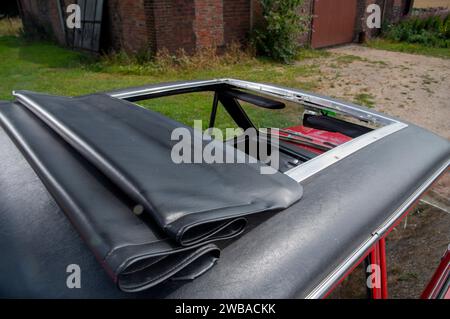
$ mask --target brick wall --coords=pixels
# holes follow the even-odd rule
[[[413,16],[421,19],[425,19],[433,16],[437,16],[441,18],[441,19],[445,19],[450,13],[450,9],[448,8],[439,7],[437,8],[430,8],[422,9],[413,13]]]
[[[405,0],[387,0],[386,13],[384,19],[389,23],[394,23],[398,22],[402,19],[404,18],[404,14],[405,10],[406,7],[412,4],[411,1]]]
[[[111,40],[109,46],[115,49],[124,49],[128,51],[135,51],[146,47],[154,52],[165,49],[171,52],[175,52],[181,49],[188,53],[193,53],[202,47],[215,46],[221,47],[234,41],[244,42],[250,29],[250,0],[139,0],[139,5],[133,4],[137,1],[125,0],[123,5],[121,0],[109,0],[106,8],[109,19],[108,25]],[[123,17],[133,16],[136,21],[145,21],[141,26],[131,22],[124,26]],[[130,33],[139,33],[130,38]]]
[[[154,52],[164,49],[174,52],[182,49],[188,53],[194,53],[197,49],[210,46],[222,47],[236,41],[245,43],[252,27],[263,22],[259,0],[105,0],[102,35],[101,40],[103,49],[123,50],[134,53],[146,50]],[[64,34],[58,12],[57,1],[39,0],[18,0],[21,5],[25,33],[43,35],[64,45]],[[365,22],[367,18],[366,8],[369,3],[376,3],[385,8],[384,20],[390,23],[398,21],[403,18],[403,14],[407,5],[412,3],[407,0],[358,0],[358,11],[355,32],[355,42],[363,33],[368,37],[375,35],[376,31],[367,29]],[[300,14],[311,15],[313,11],[314,0],[306,0],[299,10]],[[311,36],[311,24],[307,23],[307,31],[299,37],[299,44],[309,44]],[[73,3],[77,0],[64,0],[65,4]]]
[[[196,42],[196,48],[201,48],[214,46],[215,47],[219,47],[224,45],[224,40],[224,1],[220,0],[194,0],[195,12],[195,17],[193,26]]]
[[[249,29],[249,0],[105,0],[101,41],[103,49],[123,50],[134,53],[144,50],[150,50],[154,52],[164,49],[174,52],[182,49],[189,53],[193,53],[196,49],[208,46],[223,46],[233,40],[244,40]],[[56,1],[40,0],[18,0],[21,5],[25,32],[31,35],[37,35],[55,40],[61,44],[65,44],[64,33],[62,29]],[[66,4],[76,3],[76,0],[65,0]],[[225,25],[230,28],[225,33]],[[224,3],[228,6],[225,10]]]
[[[223,9],[224,33],[224,37],[225,43],[229,44],[233,42],[237,42],[244,43],[247,38],[251,28],[251,10],[250,12],[251,4],[251,0],[223,0]]]
[[[146,0],[147,4],[147,10],[154,11],[152,16],[147,15],[147,18],[153,22],[149,27],[152,29],[153,35],[150,40],[153,51],[166,49],[172,52],[182,49],[189,53],[193,53],[196,48],[196,37],[194,31],[195,9],[194,4],[194,0]]]
[[[144,8],[144,0],[106,0],[103,15],[104,23],[107,27],[103,28],[102,37],[104,37],[102,40],[103,47],[109,47],[116,50],[122,49],[128,52],[136,53],[143,50],[147,50],[150,46],[149,35],[149,30],[147,26],[146,11]]]

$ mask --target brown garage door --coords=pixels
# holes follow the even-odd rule
[[[348,43],[353,41],[357,6],[357,0],[314,0],[314,7],[313,28],[311,46],[315,48],[325,47],[339,44]]]

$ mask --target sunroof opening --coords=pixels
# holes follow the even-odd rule
[[[154,96],[146,91],[142,99],[132,97],[142,106],[161,113],[188,126],[194,126],[215,138],[243,151],[261,161],[266,162],[267,157],[251,153],[251,143],[256,141],[258,151],[265,144],[273,145],[273,136],[277,138],[276,149],[279,155],[279,165],[276,169],[299,181],[308,177],[357,150],[408,125],[352,104],[299,91],[267,85],[231,79],[204,81],[208,84],[203,87],[197,83],[189,88],[189,83],[177,85],[175,89],[167,86],[167,91],[160,90]],[[216,129],[223,131],[218,135]]]

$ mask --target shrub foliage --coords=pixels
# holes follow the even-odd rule
[[[298,38],[301,33],[305,31],[306,27],[306,21],[310,18],[299,13],[299,8],[305,0],[260,0],[264,22],[263,25],[255,29],[253,36],[253,42],[258,53],[286,63],[295,58],[298,48]]]
[[[443,48],[450,48],[450,14],[445,19],[438,16],[433,16],[423,19],[416,17],[411,18],[394,25],[388,25],[384,33],[386,38],[396,41],[421,44],[432,47]]]

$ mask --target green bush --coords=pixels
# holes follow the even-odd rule
[[[450,15],[443,19],[438,16],[433,16],[423,19],[417,18],[417,17],[408,19],[394,25],[390,25],[385,29],[384,34],[385,37],[391,40],[402,42],[422,44],[427,46],[441,48],[450,48]]]
[[[264,55],[268,56],[278,61],[287,63],[294,59],[298,50],[298,36],[307,29],[304,22],[310,17],[300,15],[298,8],[305,0],[261,0],[262,10],[264,21],[263,25],[255,29],[254,33],[252,37],[252,41],[258,53]]]
[[[439,31],[446,39],[450,39],[450,15],[448,15],[440,27]]]

